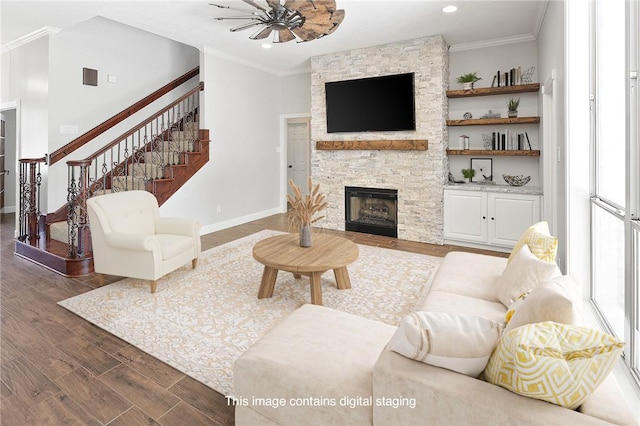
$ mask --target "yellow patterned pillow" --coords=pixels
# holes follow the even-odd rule
[[[550,235],[549,227],[547,222],[543,221],[535,224],[528,228],[523,234],[512,250],[507,263],[510,263],[518,252],[524,245],[528,245],[532,253],[541,260],[552,263],[555,262],[555,259],[557,251],[558,241],[556,237]]]
[[[502,336],[487,365],[484,374],[487,381],[519,394],[549,402],[572,409],[579,407],[610,373],[618,359],[625,343],[601,331],[577,326],[548,322],[542,322],[522,326],[509,331]]]

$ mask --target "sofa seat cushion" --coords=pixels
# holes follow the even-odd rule
[[[380,356],[373,373],[373,399],[407,401],[414,402],[414,409],[410,406],[374,405],[373,410],[376,425],[537,425],[598,425],[611,424],[602,420],[546,402],[525,397],[489,383],[444,369],[409,359],[390,350],[384,350]],[[624,409],[624,398],[618,393],[621,400],[615,402],[615,406]],[[600,401],[595,399],[591,402],[595,404]]]
[[[157,234],[154,236],[157,240],[161,248],[162,260],[167,260],[192,249],[195,255],[195,239],[192,237],[177,235],[161,234]]]
[[[492,302],[498,302],[496,295],[496,284],[507,264],[506,258],[462,252],[450,252],[445,257],[434,278],[432,290],[441,290],[461,295]]]
[[[304,424],[372,424],[372,407],[365,403],[371,399],[373,368],[380,354],[395,331],[396,327],[321,306],[303,305],[266,334],[234,363],[235,396],[247,399],[249,403],[248,407],[271,421],[280,424],[299,424],[304,419]],[[265,400],[283,399],[284,403],[277,408],[263,404],[251,404],[257,397]],[[350,401],[340,401],[345,397],[350,397]]]
[[[505,321],[506,307],[498,301],[489,301],[468,296],[453,293],[446,291],[440,291],[433,290],[429,294],[421,310],[432,312],[443,312],[453,314],[462,314],[479,316],[503,324]]]

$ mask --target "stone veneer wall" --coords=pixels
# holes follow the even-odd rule
[[[393,189],[398,189],[398,239],[443,244],[443,189],[448,162],[446,154],[447,140],[446,120],[448,113],[448,104],[445,92],[448,86],[448,48],[441,35],[315,57],[311,59],[312,68],[311,173],[315,183],[319,183],[323,192],[327,195],[329,206],[326,211],[326,218],[319,222],[318,226],[344,231],[345,224],[344,186],[354,186]],[[386,132],[341,133],[328,134],[326,130],[325,82],[398,74],[415,72],[416,131]],[[315,140],[397,140],[401,139],[428,139],[428,151],[378,151],[374,150],[352,151],[316,151]]]

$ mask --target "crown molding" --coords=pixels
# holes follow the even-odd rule
[[[449,51],[452,52],[470,50],[484,48],[494,47],[523,42],[534,41],[538,38],[533,34],[522,34],[522,35],[493,39],[475,42],[467,43],[456,44],[450,46]]]
[[[549,5],[549,1],[545,1],[544,4],[539,10],[536,23],[534,29],[534,35],[536,39],[537,39],[545,18],[547,10]]]
[[[239,57],[219,50],[208,46],[204,46],[202,51],[206,54],[214,56],[236,63],[246,66],[271,74],[278,76],[279,72],[271,68],[263,66],[259,64]]]
[[[205,45],[202,49],[203,53],[214,56],[239,64],[246,66],[280,77],[292,76],[311,73],[311,69],[307,68],[299,70],[283,71],[279,71],[242,58],[219,50]]]
[[[15,40],[6,43],[2,45],[1,49],[1,53],[4,53],[28,43],[42,37],[59,33],[62,30],[59,28],[48,26],[44,26]]]

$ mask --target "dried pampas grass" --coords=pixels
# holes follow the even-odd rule
[[[319,184],[313,185],[312,178],[308,177],[308,193],[304,196],[299,188],[291,179],[287,182],[293,193],[293,196],[287,194],[287,200],[292,207],[289,213],[290,223],[293,229],[297,229],[302,225],[310,225],[325,217],[323,216],[315,217],[318,213],[326,208],[328,204],[325,200],[326,196],[320,192],[320,188]]]

